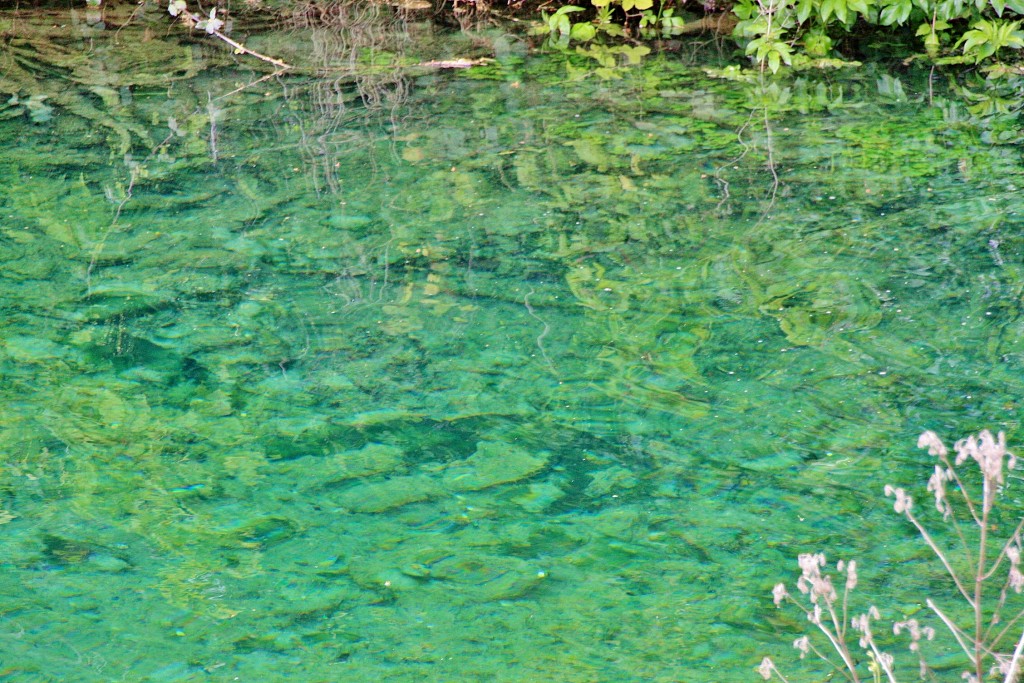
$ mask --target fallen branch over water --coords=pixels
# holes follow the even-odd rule
[[[188,10],[184,0],[172,0],[168,7],[168,11],[173,17],[177,17],[191,30],[196,29],[203,30],[207,33],[223,41],[232,47],[237,54],[247,54],[274,65],[281,69],[292,69],[292,65],[280,60],[255,51],[236,41],[226,35],[219,30],[224,24],[223,20],[216,18],[216,9],[211,10],[210,16],[206,18]]]

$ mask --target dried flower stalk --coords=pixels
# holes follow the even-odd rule
[[[993,436],[988,430],[954,443],[955,457],[951,462],[948,449],[934,432],[926,431],[920,437],[917,444],[939,460],[926,485],[944,522],[951,526],[959,545],[958,549],[970,570],[970,575],[956,569],[948,551],[938,544],[922,520],[914,513],[913,498],[903,489],[886,484],[883,494],[894,499],[894,510],[911,523],[945,569],[947,575],[967,605],[972,618],[970,624],[960,624],[930,596],[924,602],[956,640],[970,665],[961,678],[969,683],[980,683],[987,674],[1000,676],[1005,683],[1016,683],[1024,667],[1024,630],[1019,623],[1024,616],[1024,608],[1005,620],[1004,613],[1010,592],[1020,593],[1024,586],[1024,573],[1021,569],[1023,516],[1009,537],[999,542],[992,537],[993,510],[1005,483],[1005,472],[1016,467],[1016,457],[1006,449],[1005,433]],[[798,562],[802,573],[796,585],[803,597],[795,599],[781,582],[771,590],[776,607],[787,601],[799,607],[840,658],[838,663],[816,648],[806,634],[793,642],[803,657],[812,652],[853,683],[860,683],[864,675],[851,651],[852,631],[858,633],[857,644],[870,660],[867,668],[874,681],[897,683],[894,657],[876,647],[871,625],[882,617],[874,604],[864,613],[848,617],[848,597],[857,584],[856,562],[838,562],[836,570],[847,576],[841,602],[828,574],[824,574],[825,556],[819,553],[799,555]],[[910,639],[909,649],[918,657],[920,678],[929,672],[920,642],[935,639],[935,629],[910,618],[893,623],[894,634],[906,633]],[[958,469],[973,461],[981,475],[980,492],[962,479]],[[766,681],[774,677],[787,681],[768,656],[756,670]],[[1022,631],[1012,652],[1005,652],[1007,635]]]

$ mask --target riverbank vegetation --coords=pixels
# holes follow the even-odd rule
[[[1021,70],[1014,65],[1024,44],[1024,0],[575,0],[372,0],[224,0],[214,3],[189,0],[150,0],[140,3],[119,3],[115,0],[73,0],[94,25],[103,22],[108,12],[122,19],[126,7],[132,20],[157,7],[179,19],[186,28],[219,37],[240,53],[249,49],[230,37],[233,17],[329,23],[341,16],[366,13],[421,18],[471,31],[499,23],[526,28],[535,42],[550,49],[577,51],[594,59],[603,69],[622,63],[634,63],[653,49],[676,49],[690,35],[721,36],[755,67],[775,72],[784,66],[796,68],[834,67],[874,58],[920,61],[937,65],[982,65],[987,70],[1005,74],[1008,63],[1015,74]]]

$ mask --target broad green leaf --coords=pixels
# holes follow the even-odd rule
[[[871,0],[847,0],[847,8],[851,11],[861,15],[866,15],[870,12],[869,7],[871,3]]]
[[[820,7],[820,15],[823,23],[828,23],[829,18],[834,14],[840,22],[845,24],[847,19],[847,7],[846,0],[823,0]]]
[[[883,25],[902,25],[906,23],[913,8],[912,0],[898,0],[898,1],[885,7],[881,11],[880,20]]]
[[[847,22],[848,10],[848,6],[846,0],[834,0],[834,11],[840,22],[844,24]]]
[[[741,23],[759,16],[759,12],[755,3],[750,0],[741,0],[735,6],[734,4],[733,12],[741,21]],[[811,0],[805,0],[809,4]]]
[[[597,30],[593,24],[587,23],[575,23],[570,30],[570,39],[582,42],[586,42],[591,40],[595,37]]]
[[[797,9],[797,18],[800,23],[804,23],[808,18],[814,9],[813,0],[798,0]]]

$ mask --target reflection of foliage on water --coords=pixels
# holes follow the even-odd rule
[[[64,135],[85,137],[104,130],[110,138],[110,147],[115,154],[123,155],[139,145],[151,148],[153,141],[148,127],[133,117],[132,90],[165,84],[194,77],[204,66],[202,58],[176,42],[159,38],[148,22],[141,40],[124,41],[98,40],[103,34],[71,13],[72,33],[62,24],[69,19],[65,14],[55,17],[34,13],[17,19],[18,31],[5,36],[0,91],[26,101],[32,120],[38,124],[51,121],[54,107],[73,116],[58,121]],[[134,21],[145,22],[144,16],[136,16]],[[68,87],[69,81],[78,87]]]
[[[355,146],[364,147],[373,141],[362,139],[363,124],[375,119],[381,122],[391,121],[408,96],[408,76],[401,66],[402,57],[413,41],[403,15],[380,3],[343,0],[331,2],[310,2],[297,6],[284,19],[286,29],[301,35],[312,48],[303,58],[320,75],[290,97],[291,108],[303,129],[304,154],[317,184],[334,193],[340,191],[335,171],[339,155]],[[302,109],[307,106],[313,108],[308,113]]]

